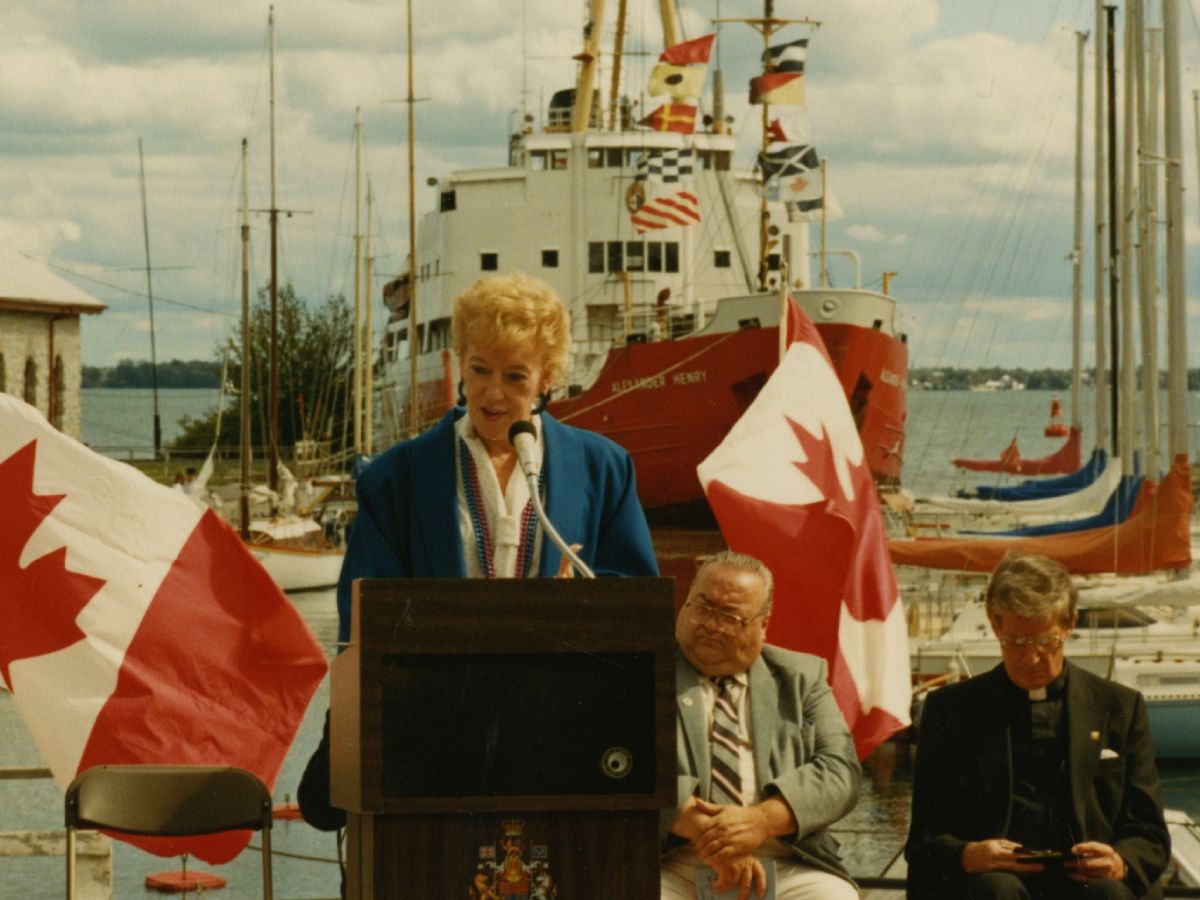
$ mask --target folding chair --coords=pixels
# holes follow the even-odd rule
[[[244,769],[229,767],[141,765],[96,766],[79,774],[65,792],[65,821],[67,832],[67,898],[75,900],[75,842],[77,829],[101,829],[139,835],[162,836],[202,835],[237,829],[259,830],[262,834],[263,898],[272,900],[271,832],[272,822],[272,803],[269,791],[258,777]]]

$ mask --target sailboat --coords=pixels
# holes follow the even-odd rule
[[[674,99],[638,124],[633,101],[615,89],[602,105],[595,76],[602,4],[593,0],[577,84],[553,94],[539,129],[530,114],[509,141],[506,167],[456,172],[437,184],[437,207],[423,216],[409,273],[399,275],[383,291],[390,316],[383,335],[377,443],[382,446],[427,427],[455,402],[458,373],[449,331],[454,297],[492,271],[522,270],[549,283],[571,310],[574,334],[565,395],[550,402],[549,411],[562,420],[608,436],[632,453],[641,503],[654,514],[705,507],[695,467],[720,441],[763,386],[779,358],[780,295],[787,290],[818,326],[856,417],[871,470],[880,482],[898,483],[903,459],[908,352],[894,297],[863,288],[857,266],[852,287],[831,287],[823,254],[819,284],[809,279],[809,224],[790,214],[787,201],[765,198],[762,173],[735,165],[736,138],[726,132],[720,92],[715,89],[710,118]],[[663,2],[664,60],[681,45],[673,3]],[[647,221],[657,196],[673,203],[675,190],[688,210]],[[763,144],[767,161],[778,148],[798,160],[810,146]],[[768,18],[750,21],[768,39],[782,20]],[[824,182],[819,170],[809,166],[804,177],[815,186]],[[662,167],[679,166],[680,184],[672,185]],[[691,129],[679,125],[680,106],[691,110]],[[825,192],[815,192],[824,209]]]
[[[255,493],[250,476],[250,387],[249,218],[247,176],[247,141],[242,141],[242,224],[241,311],[242,315],[241,418],[240,476],[237,526],[248,548],[283,590],[294,591],[326,588],[336,584],[344,554],[340,531],[320,523],[312,516],[313,498],[298,503],[296,478],[280,463],[278,443],[278,402],[276,312],[278,289],[277,234],[279,209],[276,194],[274,139],[274,7],[269,12],[271,82],[271,134],[270,263],[271,330],[270,387],[269,487],[265,492],[273,514],[251,518],[251,497]]]

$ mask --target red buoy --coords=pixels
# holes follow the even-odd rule
[[[1064,437],[1069,436],[1070,432],[1068,426],[1063,422],[1062,415],[1062,407],[1060,402],[1056,395],[1051,402],[1049,423],[1044,430],[1045,437]]]
[[[203,890],[207,891],[226,887],[226,879],[211,873],[184,870],[180,871],[165,872],[148,875],[145,880],[145,888],[165,893],[185,893]]]

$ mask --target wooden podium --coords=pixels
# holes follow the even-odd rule
[[[333,661],[331,688],[331,798],[347,812],[347,896],[351,898],[449,898],[654,900],[659,897],[659,810],[676,804],[673,590],[670,578],[501,580],[359,580],[354,585],[351,645]]]

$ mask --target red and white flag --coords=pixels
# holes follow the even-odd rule
[[[789,302],[789,346],[780,365],[724,440],[698,467],[699,476],[729,548],[761,559],[775,575],[775,602],[766,637],[772,644],[825,657],[829,665],[832,689],[853,736],[860,759],[909,722],[910,678],[907,633],[878,500],[850,409],[825,347],[812,322],[794,302]]]
[[[0,608],[0,673],[54,777],[64,788],[78,772],[97,765],[138,763],[231,765],[249,769],[272,787],[309,702],[327,668],[323,652],[293,606],[226,524],[183,494],[157,484],[128,466],[101,456],[51,427],[32,406],[0,393]],[[246,831],[183,839],[131,838],[130,842],[159,855],[190,853],[214,865],[229,861],[243,849],[251,836]]]

